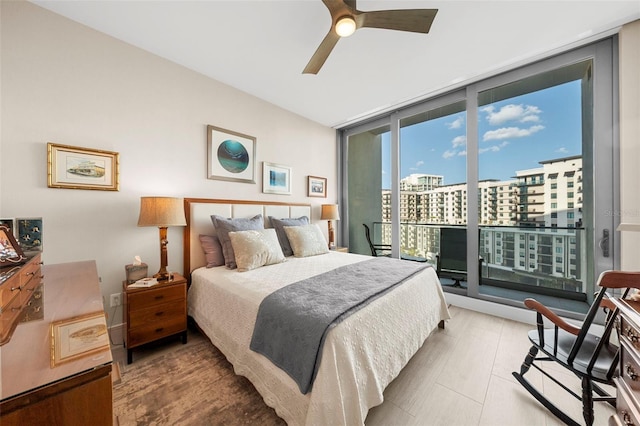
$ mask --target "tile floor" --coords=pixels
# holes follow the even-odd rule
[[[427,425],[468,426],[474,425],[491,426],[522,426],[535,425],[546,426],[562,424],[529,394],[512,376],[510,372],[518,370],[530,346],[526,335],[533,326],[451,306],[452,319],[448,321],[444,330],[436,329],[397,378],[386,388],[384,404],[370,410],[366,422],[367,426],[392,425],[396,426]],[[581,403],[572,397],[533,368],[527,375],[528,379],[582,424]],[[180,346],[179,339],[173,339],[158,345],[150,345],[134,352],[134,362]],[[614,413],[613,407],[603,403],[595,403],[596,425],[606,425],[610,415]],[[570,384],[579,393],[579,381],[565,370],[550,363],[548,367],[565,377],[564,384]],[[113,348],[114,360],[126,363],[126,352],[121,346]],[[188,345],[204,338],[196,332],[190,331]]]

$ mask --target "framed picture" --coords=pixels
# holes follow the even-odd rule
[[[24,251],[42,251],[42,229],[43,227],[42,218],[16,218],[18,233],[17,239]]]
[[[107,151],[47,143],[48,157],[48,187],[57,188],[102,190],[119,191],[119,153]]]
[[[291,195],[291,168],[286,166],[265,162],[263,162],[263,193],[283,194],[287,195]]]
[[[103,311],[58,321],[51,323],[51,368],[63,363],[97,352],[104,350],[109,350],[109,341],[105,316]]]
[[[327,192],[326,187],[328,179],[314,176],[308,176],[308,197],[322,197],[327,198]]]
[[[4,226],[7,227],[11,231],[12,235],[17,236],[17,234],[15,224],[15,219],[13,218],[7,218],[3,219],[0,219],[0,226]]]
[[[3,225],[0,225],[0,267],[11,265],[19,264],[23,263],[26,259],[21,248],[16,241],[12,231],[7,227]]]
[[[208,179],[222,180],[249,183],[256,183],[255,177],[256,161],[256,138],[254,137],[209,125],[208,124],[207,129],[208,153]]]

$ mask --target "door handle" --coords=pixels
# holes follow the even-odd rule
[[[609,230],[607,229],[603,229],[602,237],[599,242],[598,244],[602,252],[603,257],[609,257]]]

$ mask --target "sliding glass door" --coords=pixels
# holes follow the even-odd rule
[[[350,251],[370,254],[362,224],[369,225],[374,243],[391,245],[394,257],[427,261],[436,266],[445,290],[519,306],[524,297],[534,294],[556,308],[579,313],[590,301],[599,272],[616,267],[614,244],[607,236],[614,230],[617,192],[614,182],[613,152],[616,140],[614,38],[471,84],[460,90],[409,106],[372,122],[343,130],[343,178],[348,182],[343,197],[347,206]]]

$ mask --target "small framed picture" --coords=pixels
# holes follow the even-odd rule
[[[119,191],[119,154],[115,152],[48,143],[47,147],[48,157],[48,187],[53,188],[82,189]]]
[[[291,193],[291,167],[265,162],[263,162],[263,193],[268,193],[290,195]]]
[[[0,267],[9,265],[22,264],[26,259],[21,248],[18,244],[10,228],[0,224]]]
[[[109,350],[109,341],[106,321],[104,312],[97,312],[54,322],[51,323],[51,368],[68,361],[104,350]]]
[[[42,218],[17,218],[18,240],[21,246],[25,252],[36,251],[43,251],[42,239],[43,223]]]
[[[249,183],[256,183],[255,177],[256,139],[255,137],[209,125],[207,127],[208,175],[208,179],[221,180]]]
[[[326,187],[328,179],[314,176],[308,176],[308,197],[320,197],[327,198],[327,191]]]

